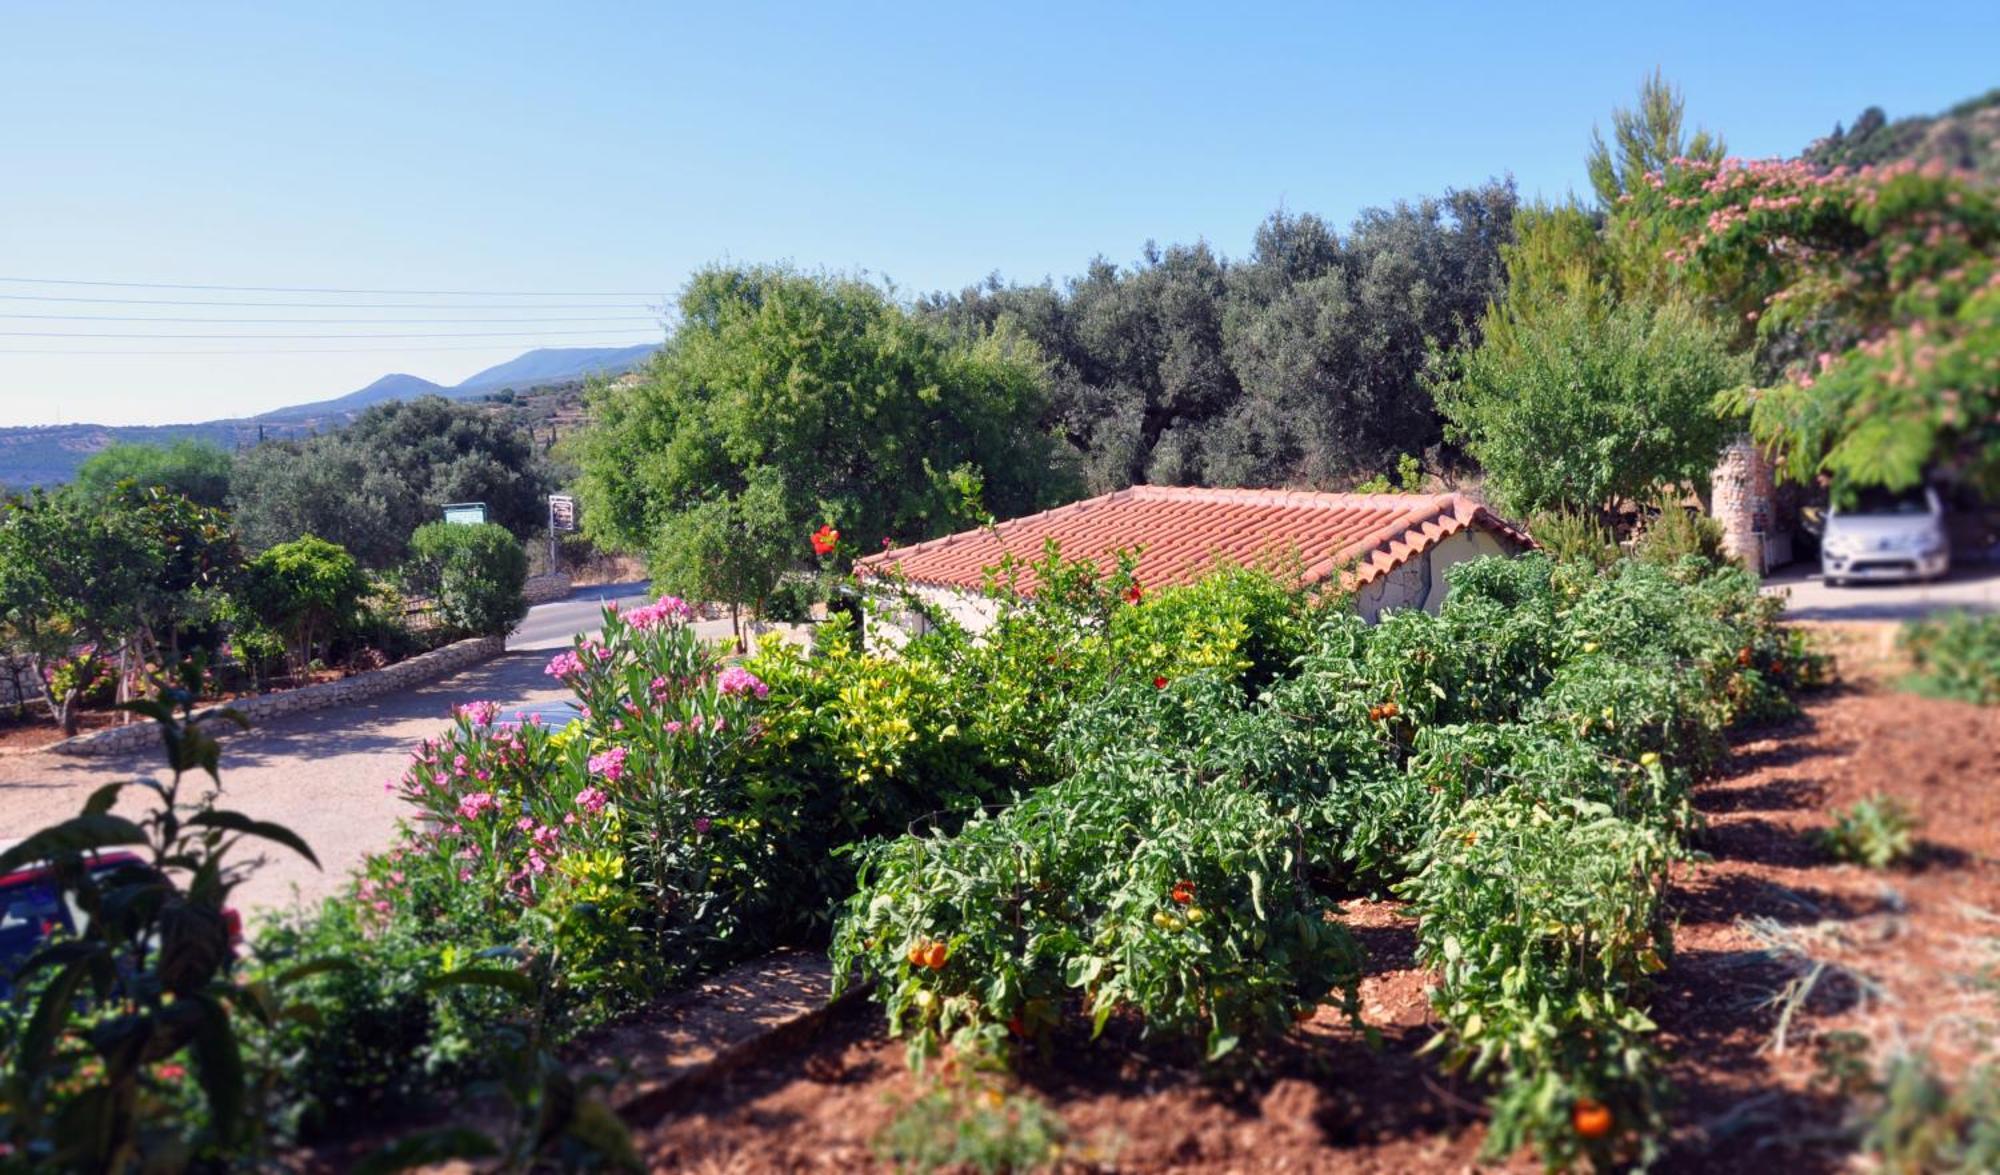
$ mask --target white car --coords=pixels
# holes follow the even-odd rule
[[[1927,487],[1917,490],[1895,492],[1879,489],[1861,490],[1849,504],[1831,506],[1826,514],[1821,542],[1822,580],[1831,587],[1854,581],[1902,581],[1936,579],[1949,571],[1950,555],[1941,501],[1935,491]]]

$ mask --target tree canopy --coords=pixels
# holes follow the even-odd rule
[[[647,551],[669,590],[742,592],[737,602],[754,603],[786,566],[802,561],[809,531],[831,522],[862,547],[929,537],[979,521],[986,510],[1004,516],[1027,512],[1063,496],[1065,482],[1052,445],[1037,426],[1044,407],[1039,354],[1012,328],[956,339],[915,318],[872,283],[774,268],[713,268],[694,277],[679,298],[681,324],[639,385],[595,392],[592,424],[575,442],[591,536],[616,548]],[[733,551],[731,568],[710,568],[713,557]]]
[[[233,455],[213,443],[183,438],[165,446],[131,441],[112,444],[84,461],[71,484],[79,492],[96,498],[111,493],[121,482],[129,480],[142,487],[160,487],[205,507],[222,508],[228,501],[233,465]]]
[[[919,312],[971,337],[1005,322],[1036,342],[1050,363],[1046,423],[1071,449],[1092,493],[1136,483],[1335,486],[1385,469],[1402,452],[1421,453],[1442,441],[1442,425],[1422,376],[1428,347],[1453,346],[1473,336],[1481,310],[1504,289],[1498,246],[1511,238],[1515,194],[1511,183],[1495,181],[1474,189],[1364,212],[1343,236],[1316,215],[1277,212],[1258,228],[1249,257],[1232,263],[1203,243],[1147,248],[1137,265],[1121,268],[1101,258],[1066,284],[1006,285],[995,277],[974,288],[919,300]]]
[[[268,442],[239,455],[230,499],[246,546],[256,551],[312,533],[344,547],[366,567],[380,569],[396,565],[416,527],[439,518],[442,505],[462,501],[486,502],[489,520],[525,537],[545,525],[546,473],[530,438],[516,422],[479,406],[428,396],[373,405],[345,428],[299,441]]]

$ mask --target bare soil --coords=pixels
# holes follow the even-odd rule
[[[1951,1069],[1993,1052],[1990,1030],[2000,1019],[2000,741],[2000,711],[1894,693],[1880,684],[1893,658],[1858,658],[1862,680],[1807,700],[1802,717],[1745,735],[1725,771],[1696,791],[1709,825],[1700,845],[1712,859],[1678,870],[1676,951],[1653,1000],[1675,1093],[1674,1130],[1662,1169],[1684,1171],[1832,1171],[1852,1162],[1842,1128],[1852,1107],[1818,1076],[1817,1043],[1830,1032],[1862,1033],[1877,1059],[1902,1046],[1925,1045]],[[1328,1008],[1291,1039],[1261,1055],[1257,1072],[1228,1081],[1206,1080],[1188,1059],[1151,1053],[1119,1024],[1097,1043],[1068,1038],[1003,1081],[1048,1105],[1069,1128],[1064,1167],[1129,1171],[1296,1171],[1537,1170],[1529,1154],[1481,1165],[1482,1092],[1438,1075],[1433,1059],[1413,1055],[1432,1036],[1428,975],[1413,965],[1414,927],[1394,903],[1350,901],[1344,914],[1368,953],[1362,1019],[1381,1039],[1377,1048]],[[687,1099],[673,1116],[640,1134],[641,1149],[657,1171],[760,1172],[882,1169],[876,1141],[884,1127],[939,1074],[914,1075],[871,1004],[858,1004],[831,1018],[816,1042],[738,1069]],[[1924,848],[1916,865],[1882,874],[1835,863],[1812,840],[1836,808],[1879,792],[1902,800],[1919,818]],[[1860,633],[1854,650],[1888,648],[1879,634]]]

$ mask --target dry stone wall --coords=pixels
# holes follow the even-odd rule
[[[378,670],[361,673],[339,680],[233,701],[227,706],[244,715],[254,726],[277,717],[355,703],[437,680],[500,655],[505,649],[505,637],[481,637],[460,641]],[[153,723],[148,721],[80,735],[49,747],[56,753],[80,756],[121,754],[157,745],[159,736]],[[226,732],[227,725],[214,728]]]

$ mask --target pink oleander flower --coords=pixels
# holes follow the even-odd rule
[[[458,711],[471,725],[482,728],[491,726],[498,716],[500,709],[497,703],[489,700],[472,701],[458,707]]]
[[[634,610],[626,615],[627,622],[637,629],[644,630],[663,625],[688,622],[693,619],[693,609],[681,598],[663,595],[657,602]]]
[[[769,691],[769,686],[748,670],[740,666],[729,666],[719,674],[717,681],[719,690],[725,695],[752,694],[760,699],[765,698]]]
[[[584,667],[581,661],[573,651],[565,651],[552,658],[545,670],[546,675],[560,679],[580,674]]]
[[[710,819],[706,817],[698,817],[693,822],[693,828],[697,835],[706,835],[712,826]]]
[[[500,805],[491,794],[486,792],[475,792],[464,797],[460,802],[457,809],[459,816],[465,820],[476,820],[488,811],[497,811]]]
[[[623,777],[628,753],[625,747],[613,747],[589,758],[588,767],[592,774],[598,775],[612,782],[616,782]]]
[[[609,800],[608,793],[593,786],[587,786],[576,795],[576,803],[577,807],[593,815],[601,812]]]
[[[536,828],[532,835],[532,839],[537,846],[543,849],[553,849],[560,836],[560,828],[553,826],[543,825]]]
[[[517,819],[516,824],[516,830],[524,833],[531,832],[536,826],[536,822],[530,817],[523,816]]]

